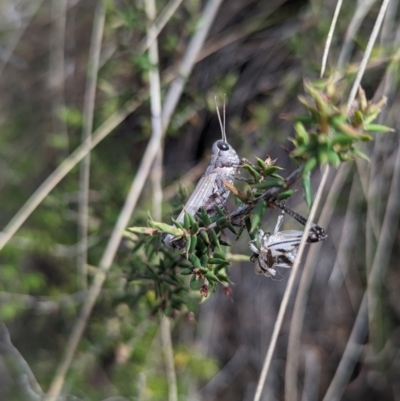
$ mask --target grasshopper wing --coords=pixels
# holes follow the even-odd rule
[[[272,257],[277,257],[281,256],[291,252],[299,246],[303,232],[294,230],[289,230],[287,231],[279,232],[270,236],[267,245],[271,252]]]
[[[189,214],[194,216],[198,210],[202,207],[206,209],[213,194],[215,186],[215,182],[218,175],[218,173],[212,173],[205,175],[201,178],[196,187],[192,193],[177,219],[178,222],[183,222],[185,212]]]

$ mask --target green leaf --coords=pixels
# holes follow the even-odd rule
[[[247,170],[255,179],[257,182],[260,178],[260,173],[256,171],[253,167],[246,164],[242,166],[244,167],[243,168]]]
[[[200,215],[200,217],[204,225],[207,226],[211,224],[211,220],[208,215],[204,208],[201,208],[199,212],[198,212]]]
[[[317,164],[317,160],[315,157],[311,157],[305,164],[303,170],[303,176],[307,176],[312,170],[314,170],[318,163]]]
[[[290,117],[290,121],[291,120],[294,122],[300,122],[304,124],[310,124],[314,122],[313,118],[309,115],[295,115],[297,116]]]
[[[251,231],[252,232],[258,228],[261,221],[264,215],[266,208],[266,204],[264,201],[260,201],[254,210],[254,214],[252,218]]]
[[[265,170],[267,167],[267,166],[263,160],[257,157],[256,156],[258,166],[259,166],[261,170]]]
[[[378,124],[369,124],[363,127],[367,131],[382,133],[389,132],[394,132],[395,130],[393,128]]]
[[[209,258],[208,263],[209,264],[219,264],[223,261],[221,259],[217,258]]]
[[[200,259],[201,266],[203,267],[207,267],[209,262],[209,259],[207,255],[203,255]]]
[[[329,164],[334,165],[332,166],[338,167],[340,164],[340,159],[337,153],[332,150],[331,149],[328,153],[328,158]]]
[[[182,270],[180,274],[183,275],[188,275],[192,274],[193,269],[191,268],[186,268]]]
[[[215,208],[218,216],[221,217],[225,217],[225,212],[217,205],[215,205]]]
[[[284,186],[284,182],[280,179],[269,179],[264,181],[263,181],[260,183],[254,185],[255,188],[264,190],[276,187],[282,187]]]
[[[355,155],[369,162],[370,162],[370,158],[364,153],[360,150],[356,148],[352,147],[354,148],[351,149],[354,154]]]
[[[350,144],[354,141],[354,138],[345,134],[341,134],[337,133],[339,134],[335,134],[332,140],[332,145],[338,144],[341,145],[346,146]]]
[[[184,229],[183,224],[180,222],[179,222],[172,218],[172,222],[175,223],[173,224],[179,228]]]
[[[288,198],[293,195],[296,191],[292,189],[288,189],[280,193],[277,197],[278,200],[284,200]]]
[[[208,247],[206,243],[205,243],[201,237],[202,236],[197,235],[197,249],[200,250],[201,254],[203,254],[207,253],[208,249]]]
[[[192,275],[192,277],[190,281],[190,288],[193,290],[198,290],[202,287],[203,283],[203,281],[199,279],[198,279],[196,275]]]
[[[219,240],[216,231],[213,229],[212,228],[209,232],[210,237],[212,244],[216,247],[220,248]]]
[[[198,240],[196,235],[192,235],[190,238],[190,246],[189,253],[191,253],[195,252]]]
[[[195,268],[201,269],[202,267],[200,260],[196,255],[192,254],[190,257],[190,260]]]
[[[302,182],[304,193],[304,198],[309,208],[311,208],[312,202],[312,192],[311,185],[310,174],[308,174],[302,176]]]
[[[300,140],[299,144],[303,145],[307,145],[309,142],[309,137],[307,132],[304,126],[301,122],[296,122],[294,127],[296,131],[296,139]]]
[[[198,222],[195,220],[194,216],[193,216],[190,214],[188,214],[191,226],[192,234],[197,233],[199,226]]]
[[[246,228],[249,234],[250,234],[251,230],[251,226],[252,226],[251,220],[249,216],[248,216],[245,218],[245,222]]]
[[[267,176],[269,176],[276,172],[277,171],[282,170],[284,169],[278,166],[269,166],[264,170],[264,174]]]
[[[228,221],[226,222],[226,226],[233,234],[237,235],[237,233],[233,225]]]
[[[200,234],[201,239],[208,245],[210,243],[209,240],[207,233],[204,231],[200,231],[199,236]]]
[[[183,236],[184,234],[184,230],[167,224],[154,221],[150,220],[152,221],[149,221],[150,226],[159,230],[165,233],[170,234],[174,236]]]
[[[328,164],[328,149],[325,147],[327,146],[320,146],[318,150],[318,157],[319,165],[322,166]]]
[[[190,229],[191,225],[190,219],[190,215],[189,214],[185,212],[184,215],[184,220],[183,224],[185,229],[188,230]]]
[[[227,217],[224,216],[224,217],[219,218],[216,223],[218,223],[216,224],[222,228],[224,228],[226,224],[227,220]]]
[[[211,272],[207,272],[205,275],[206,278],[211,281],[218,282],[219,282],[219,279]]]
[[[190,235],[187,239],[186,243],[185,244],[186,256],[187,260],[189,257],[191,246],[191,238]]]
[[[155,231],[153,228],[147,227],[130,227],[125,230],[129,232],[125,234],[129,237],[129,233],[142,234],[148,235],[152,235]]]

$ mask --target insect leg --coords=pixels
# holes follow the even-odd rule
[[[307,240],[309,243],[322,241],[326,239],[327,235],[324,229],[316,224],[312,223],[309,234]],[[282,210],[288,214],[297,221],[301,224],[305,226],[307,223],[307,219],[303,217],[303,216],[287,207],[285,204],[279,201],[274,201],[273,203]]]
[[[278,233],[282,224],[285,211],[283,210],[281,210],[281,213],[278,218],[277,221],[274,231],[274,234]]]

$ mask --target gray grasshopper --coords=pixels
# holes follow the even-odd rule
[[[274,204],[283,210],[279,217],[275,228],[273,234],[267,233],[260,229],[258,232],[258,239],[250,241],[249,246],[253,253],[250,259],[254,264],[255,274],[262,274],[268,277],[275,276],[277,267],[286,268],[291,268],[296,258],[303,232],[297,230],[279,231],[283,220],[284,211],[285,212],[302,224],[306,226],[307,221],[304,217],[288,208],[281,202],[275,200]],[[327,236],[324,229],[313,223],[310,229],[306,242],[313,243],[325,240]]]
[[[240,164],[240,160],[235,150],[228,143],[226,138],[225,123],[225,103],[223,109],[223,123],[217,106],[217,112],[222,134],[222,139],[215,142],[212,147],[209,165],[176,220],[178,222],[183,223],[185,212],[194,216],[200,208],[204,208],[208,215],[212,216],[216,214],[216,205],[223,210],[230,192],[223,183],[224,180],[232,184],[236,173]],[[168,234],[163,237],[163,243],[168,246],[181,248],[172,235]]]

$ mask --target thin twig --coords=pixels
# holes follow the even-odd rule
[[[150,48],[150,47],[154,42],[166,24],[173,15],[183,0],[171,0],[165,7],[162,11],[159,16],[153,24],[149,29],[145,37],[139,45],[138,53],[143,53]]]
[[[295,281],[305,246],[309,231],[321,199],[324,188],[329,172],[329,168],[327,165],[324,170],[318,190],[304,231],[293,268],[282,300],[269,345],[267,353],[256,390],[254,401],[260,401],[268,371],[270,367],[277,341],[289,300]]]
[[[170,401],[178,401],[177,385],[175,368],[174,363],[173,349],[172,344],[171,333],[170,318],[164,315],[161,318],[161,325],[160,329],[165,361],[166,365],[166,373],[167,377],[169,394],[168,399]]]
[[[96,90],[101,48],[105,19],[105,8],[104,1],[100,0],[97,4],[94,17],[91,41],[89,53],[89,62],[87,76],[87,80],[84,101],[82,136],[82,144],[86,141],[90,145],[92,138],[93,120],[95,104]],[[90,167],[90,150],[82,161],[80,168],[79,189],[78,241],[80,245],[77,256],[77,270],[79,287],[84,290],[87,289],[87,274],[86,267],[87,261],[88,239],[89,205]]]
[[[99,266],[104,272],[108,272],[114,259],[125,229],[128,223],[145,183],[155,158],[160,147],[162,138],[154,135],[152,135],[142,159],[137,173],[133,181],[129,192],[102,257]],[[64,384],[65,376],[72,362],[75,352],[83,333],[97,298],[100,292],[105,279],[104,275],[96,275],[93,283],[88,293],[88,297],[74,326],[66,346],[64,355],[58,367],[54,378],[50,386],[49,393],[53,401],[59,394]],[[216,14],[212,5],[221,1],[208,0],[200,20],[204,23],[199,25],[193,37],[188,46],[186,54],[183,59],[181,71],[185,71],[188,76],[194,65],[194,61],[203,44],[206,37],[212,21]],[[172,84],[169,92],[174,101],[174,109],[166,100],[164,105],[168,105],[168,113],[163,113],[163,131],[165,131],[169,124],[172,115],[185,86],[175,82],[180,81],[179,79]]]
[[[354,82],[350,93],[347,105],[348,112],[351,108],[359,87],[366,68],[366,66],[373,48],[384,18],[386,10],[390,0],[383,0],[382,4],[371,34],[365,51],[362,59]]]
[[[158,41],[155,38],[149,46],[149,60],[151,67],[149,72],[150,88],[150,94],[152,121],[152,135],[160,138],[160,144],[153,166],[151,177],[153,188],[153,215],[156,220],[161,221],[162,217],[162,167],[163,163],[162,138],[162,134],[163,130],[161,116],[162,116],[161,93],[159,66]],[[177,384],[173,353],[170,321],[168,317],[163,315],[160,323],[161,339],[163,348],[166,367],[166,374],[168,385],[168,401],[178,401]],[[145,3],[146,14],[150,24],[154,21],[156,14],[156,7],[155,0],[147,0]],[[157,37],[157,34],[151,36],[152,30],[151,26],[148,31],[148,37]]]
[[[342,4],[343,0],[338,0],[336,6],[334,14],[330,27],[326,41],[322,60],[320,77],[322,78],[324,74],[326,66],[328,56],[334,32],[339,14]]]

